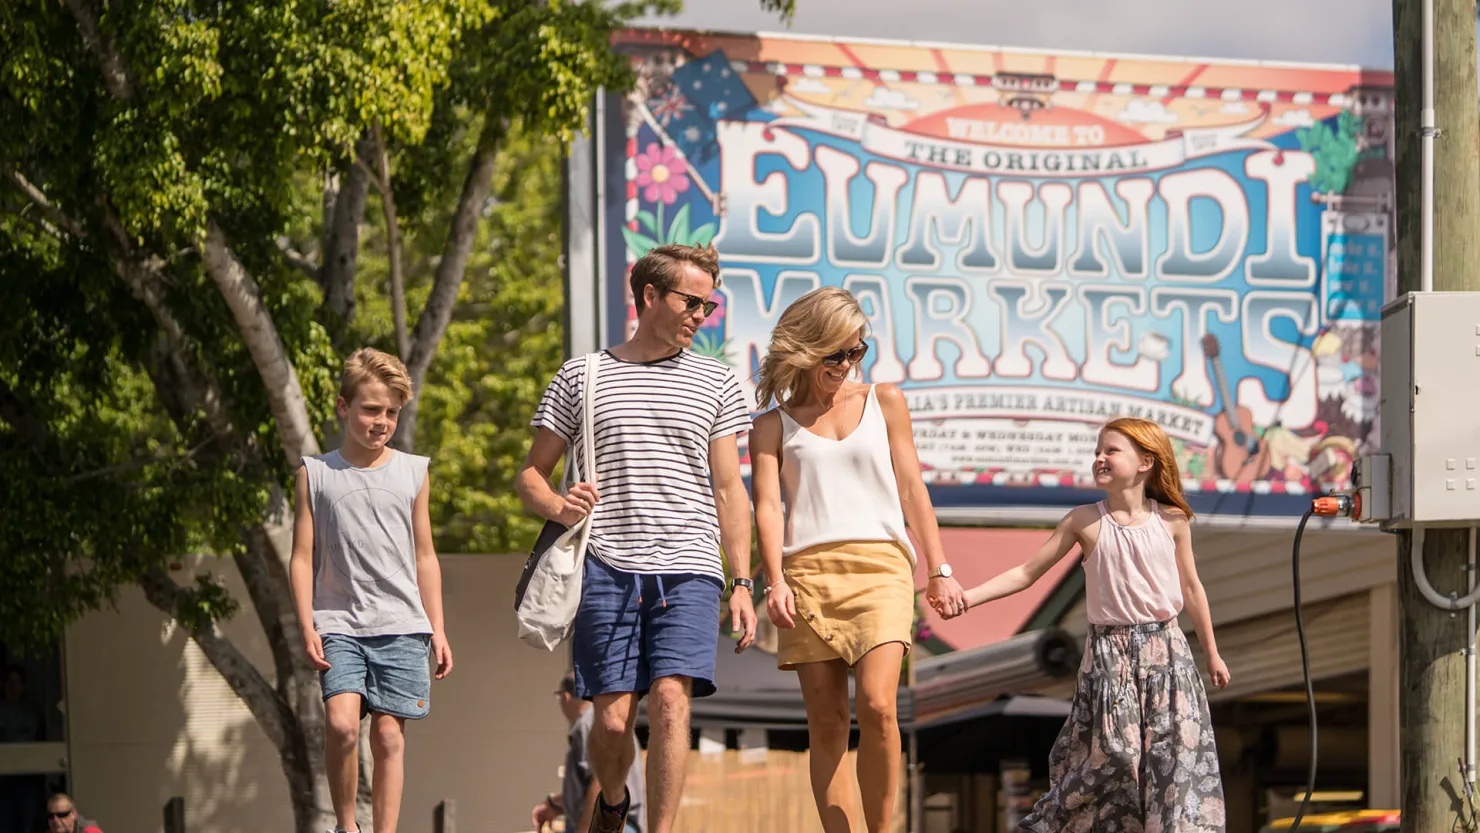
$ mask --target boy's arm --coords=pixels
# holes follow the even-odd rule
[[[442,579],[439,562],[435,552],[429,516],[430,474],[428,474],[415,500],[413,508],[413,528],[418,589],[424,608],[432,627],[432,647],[437,664],[436,679],[444,679],[453,668],[453,657],[446,637],[442,599]]]
[[[304,637],[305,649],[313,668],[320,670],[330,668],[324,657],[321,638],[317,633],[313,618],[313,562],[314,529],[306,466],[300,466],[295,478],[295,510],[292,549],[289,568],[290,582],[296,614]]]

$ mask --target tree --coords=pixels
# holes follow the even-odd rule
[[[0,7],[0,392],[0,639],[21,647],[48,644],[71,622],[132,583],[179,624],[241,699],[281,756],[299,833],[323,827],[329,806],[321,759],[323,729],[317,677],[306,661],[288,590],[284,532],[292,522],[283,496],[300,457],[318,452],[330,428],[339,354],[379,327],[380,303],[429,413],[482,412],[535,390],[542,380],[481,381],[473,352],[513,316],[480,327],[477,308],[456,316],[471,263],[487,258],[482,276],[516,275],[522,263],[499,261],[495,242],[540,247],[485,219],[501,155],[522,141],[531,154],[581,125],[594,89],[629,84],[628,65],[609,49],[610,32],[632,16],[677,8],[677,0],[623,3],[468,0],[260,3],[183,0],[111,5],[97,0],[15,0]],[[272,668],[255,667],[216,626],[242,604],[205,575],[182,585],[166,565],[190,551],[231,557],[273,656]],[[379,207],[389,302],[360,276],[368,209]],[[447,527],[463,510],[455,493],[441,492],[438,511]],[[419,416],[414,407],[403,415],[398,445],[411,448]],[[479,443],[477,422],[454,437],[444,425],[433,441]],[[762,0],[766,7],[789,13],[790,0]],[[550,326],[530,314],[529,333]]]

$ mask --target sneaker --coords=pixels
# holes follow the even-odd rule
[[[593,818],[588,833],[623,833],[626,826],[626,819],[630,806],[630,794],[626,796],[620,806],[614,807],[607,804],[603,795],[599,794]]]

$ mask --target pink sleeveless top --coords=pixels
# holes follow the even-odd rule
[[[1183,602],[1173,537],[1161,517],[1155,500],[1150,502],[1151,517],[1136,526],[1126,526],[1116,521],[1102,500],[1097,505],[1100,515],[1100,531],[1094,550],[1083,562],[1086,578],[1086,609],[1088,620],[1093,625],[1129,625],[1161,622],[1175,618],[1182,610]]]

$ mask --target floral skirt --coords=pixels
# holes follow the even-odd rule
[[[1174,621],[1132,626],[1091,626],[1071,713],[1050,754],[1050,787],[1020,826],[1036,833],[1222,833],[1225,828],[1225,802],[1213,732],[1203,682],[1186,638]]]

